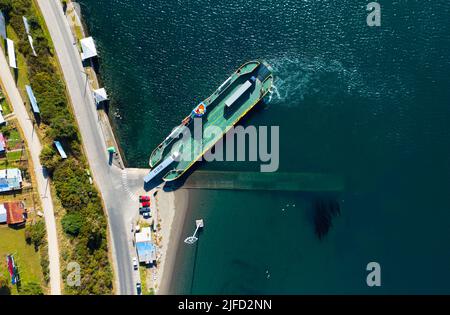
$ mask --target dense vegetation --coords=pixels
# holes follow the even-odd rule
[[[20,294],[23,295],[43,295],[42,289],[40,285],[38,283],[32,282],[27,282],[21,286]]]
[[[41,255],[41,259],[40,263],[42,270],[45,282],[48,283],[50,279],[49,276],[49,272],[48,249],[48,245],[45,237],[46,235],[45,225],[43,221],[38,221],[33,224],[26,226],[25,235],[26,242],[33,245],[36,251],[40,249]]]
[[[26,226],[25,237],[28,244],[33,244],[36,250],[42,245],[45,243],[45,237],[46,233],[45,229],[45,225],[43,221],[39,221],[34,224]]]
[[[8,23],[14,30],[19,38],[17,48],[26,60],[28,71],[27,75],[39,105],[41,113],[39,117],[35,117],[44,142],[44,147],[40,155],[42,164],[49,172],[58,198],[65,209],[66,213],[62,220],[63,230],[70,236],[73,249],[66,261],[75,261],[81,266],[81,287],[66,287],[66,292],[76,294],[107,294],[112,292],[112,273],[109,265],[106,230],[106,222],[100,197],[96,189],[90,182],[86,172],[87,164],[82,152],[80,139],[74,118],[67,102],[64,83],[61,79],[54,62],[54,58],[49,38],[42,26],[32,0],[0,0],[0,9],[5,15]],[[29,22],[37,58],[33,54],[25,32],[22,16],[26,16]],[[63,161],[53,147],[53,143],[55,139],[60,140],[70,157]],[[41,245],[38,227],[32,227],[36,230],[30,231],[30,240],[37,246]]]

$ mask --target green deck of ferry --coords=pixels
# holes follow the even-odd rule
[[[204,101],[207,106],[207,112],[203,119],[203,133],[210,126],[217,126],[223,131],[219,134],[213,134],[209,137],[202,136],[201,140],[194,140],[193,122],[188,126],[191,131],[191,138],[184,142],[182,147],[176,150],[182,154],[181,160],[173,163],[170,169],[163,178],[166,181],[176,180],[179,177],[188,169],[206,152],[233,126],[267,94],[273,82],[272,75],[267,76],[263,82],[256,80],[255,87],[247,97],[242,97],[235,102],[229,109],[229,113],[225,115],[225,102],[239,87],[243,83],[250,78],[260,62],[250,62],[243,65],[240,69],[240,73],[234,72],[228,88],[224,89],[223,93],[214,92],[209,98]],[[177,142],[172,140],[155,149],[150,159],[150,166],[153,167],[158,163],[170,155],[172,146]]]

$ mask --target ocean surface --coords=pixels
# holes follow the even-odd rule
[[[243,62],[260,57],[265,59],[274,67],[276,88],[270,101],[261,104],[243,120],[243,125],[280,126],[280,172],[300,172],[338,175],[345,181],[345,190],[337,193],[301,192],[197,190],[191,194],[189,212],[183,231],[183,238],[194,232],[194,219],[203,218],[206,225],[195,246],[182,244],[177,254],[177,266],[170,292],[193,294],[236,294],[361,293],[365,294],[450,293],[450,2],[442,0],[381,1],[381,27],[369,27],[366,23],[366,5],[371,1],[208,0],[203,1],[80,0],[86,24],[98,44],[103,82],[112,98],[111,116],[128,164],[134,167],[146,166],[151,152],[199,101],[207,97]],[[330,231],[320,239],[316,232],[317,200],[333,200],[340,205],[340,215],[332,217]],[[215,162],[196,166],[201,170],[258,171],[260,162]],[[381,287],[368,287],[366,282],[368,262],[378,262],[381,267]]]

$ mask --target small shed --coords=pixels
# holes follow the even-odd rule
[[[5,18],[3,13],[0,9],[0,36],[2,36],[5,41],[7,37],[6,32],[6,27]]]
[[[66,159],[67,157],[67,156],[60,142],[58,141],[54,141],[55,146],[57,149],[62,159]]]
[[[13,68],[17,69],[16,56],[15,54],[14,43],[11,39],[7,38],[6,40],[9,62],[10,67]]]
[[[27,85],[25,86],[28,97],[34,113],[36,114],[40,113],[39,107],[38,106],[37,101],[35,97],[32,89],[31,86]]]
[[[0,204],[0,224],[3,224],[7,222],[7,212],[5,207],[4,204]]]
[[[22,183],[22,175],[20,170],[16,168],[9,168],[11,169],[6,169],[0,170],[0,192],[3,192],[15,190],[19,190],[23,187],[21,187]]]
[[[0,125],[6,124],[6,120],[4,119],[2,111],[0,111]]]
[[[14,201],[12,202],[5,202],[3,206],[6,208],[7,216],[7,221],[8,225],[20,225],[26,222],[26,212],[24,203],[20,201]]]
[[[152,235],[150,227],[146,227],[141,229],[143,230],[135,235],[136,248],[139,262],[147,263],[153,263],[156,259],[156,248],[152,242],[151,235]]]
[[[97,105],[99,105],[101,102],[109,100],[105,89],[103,88],[99,88],[101,89],[94,90],[93,93],[96,104]]]
[[[90,58],[95,57],[97,56],[97,52],[96,47],[94,41],[92,37],[88,37],[80,40],[80,42],[82,50],[81,57],[83,61]]]
[[[30,34],[30,27],[28,21],[28,19],[24,16],[22,16],[23,21],[26,33],[29,34]]]
[[[6,151],[6,142],[3,134],[0,131],[0,154],[4,154]]]

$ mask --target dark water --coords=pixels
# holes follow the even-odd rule
[[[82,8],[91,32],[96,39],[101,55],[101,69],[106,86],[113,99],[114,122],[128,163],[133,166],[146,166],[150,152],[158,144],[198,101],[206,97],[238,66],[246,60],[263,57],[275,68],[277,90],[270,102],[261,105],[244,120],[244,124],[280,126],[280,171],[328,173],[343,176],[346,183],[345,192],[335,195],[326,194],[225,191],[196,191],[190,206],[190,214],[182,236],[192,233],[195,218],[205,218],[206,226],[196,246],[182,245],[178,255],[178,265],[172,291],[182,293],[450,293],[450,128],[450,53],[450,4],[446,1],[382,1],[382,27],[371,28],[366,25],[366,1],[275,1],[211,0],[199,1],[81,0]],[[319,241],[314,231],[314,200],[325,199],[339,200],[341,211],[326,237]],[[382,269],[382,287],[368,288],[365,281],[367,262],[379,262]],[[199,166],[203,169],[258,170],[259,163],[212,163]]]

